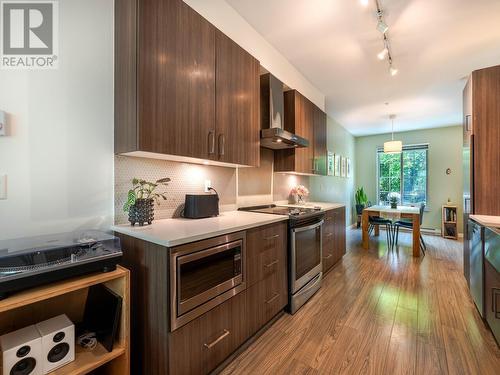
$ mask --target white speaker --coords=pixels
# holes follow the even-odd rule
[[[35,325],[31,325],[22,329],[9,333],[0,337],[0,343],[3,359],[3,375],[43,375],[42,345],[42,341],[39,333]]]
[[[41,337],[42,347],[43,373],[46,374],[75,360],[75,328],[73,324],[66,315],[63,314],[37,324],[36,327]]]

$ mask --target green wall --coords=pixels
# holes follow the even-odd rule
[[[351,159],[352,174],[350,178],[346,178],[331,176],[318,176],[310,177],[311,200],[315,201],[344,203],[346,206],[346,224],[349,225],[353,223],[353,209],[355,169],[355,158],[356,154],[355,149],[355,137],[333,119],[329,117],[327,119],[327,147],[328,151],[332,152]]]
[[[449,197],[458,207],[458,231],[462,232],[462,209],[461,205],[463,180],[462,169],[462,126],[457,126],[395,133],[394,138],[398,140],[402,140],[404,145],[423,143],[429,143],[428,164],[428,206],[424,216],[423,227],[441,229],[441,205],[446,203]],[[379,135],[359,137],[355,138],[356,166],[355,170],[356,186],[363,186],[371,202],[376,203],[376,147],[381,147],[386,140],[390,140],[390,134]],[[447,168],[451,168],[452,173],[447,176],[445,172]]]

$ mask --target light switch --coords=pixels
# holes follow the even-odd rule
[[[0,200],[4,200],[7,199],[7,175],[0,175]]]
[[[5,112],[4,111],[0,111],[0,136],[5,136],[6,134],[6,119],[7,117]]]

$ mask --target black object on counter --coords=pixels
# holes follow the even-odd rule
[[[215,194],[186,194],[185,198],[184,217],[194,219],[204,218],[218,216],[219,214],[219,197],[217,193]]]

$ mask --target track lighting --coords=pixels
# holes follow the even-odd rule
[[[389,52],[387,47],[384,48],[384,49],[377,54],[377,58],[380,60],[384,60],[388,54],[388,52]]]
[[[377,30],[383,34],[385,34],[388,30],[389,28],[387,24],[381,19],[380,18],[377,24]]]
[[[369,0],[360,0],[361,5],[365,7],[368,6],[369,2]]]
[[[390,75],[393,76],[397,75],[398,71],[399,70],[395,68],[391,65],[389,69]]]

